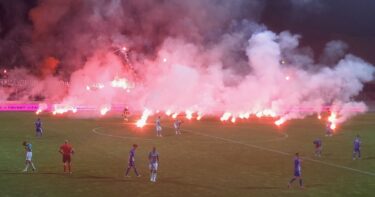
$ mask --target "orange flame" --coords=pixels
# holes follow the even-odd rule
[[[220,119],[221,121],[225,121],[229,120],[230,116],[231,118],[231,113],[229,112],[225,112]]]
[[[281,118],[273,123],[275,123],[275,125],[279,126],[283,124],[283,122],[284,124],[286,120],[283,118]]]
[[[148,118],[151,114],[151,111],[147,109],[146,108],[143,112],[142,117],[141,115],[141,119],[140,119],[136,122],[136,126],[140,128],[144,127],[146,124]]]
[[[109,107],[104,107],[100,109],[100,113],[103,117],[106,113],[107,115],[107,112],[109,112],[111,108]]]
[[[189,121],[190,119],[191,121],[192,117],[193,112],[189,110],[187,110],[185,111],[186,117]]]
[[[328,118],[328,122],[332,123],[331,124],[330,127],[332,130],[336,129],[337,114],[334,112],[332,112],[330,116]]]

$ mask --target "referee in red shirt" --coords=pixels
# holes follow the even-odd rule
[[[62,160],[64,164],[64,173],[66,173],[67,167],[70,174],[72,173],[71,168],[71,156],[74,152],[73,148],[72,147],[68,142],[66,139],[64,144],[60,146],[60,150],[59,151],[62,155]]]

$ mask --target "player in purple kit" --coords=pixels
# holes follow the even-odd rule
[[[43,133],[42,128],[42,123],[40,119],[41,118],[38,118],[35,123],[36,135],[37,137],[41,137]]]
[[[361,136],[357,135],[353,143],[353,160],[357,159],[355,158],[358,157],[358,159],[361,159],[361,154],[360,150],[361,142],[360,137]]]
[[[295,154],[294,163],[294,177],[290,180],[288,184],[288,188],[290,188],[292,183],[297,179],[299,180],[300,189],[301,188],[303,188],[303,184],[301,172],[301,163],[302,161],[299,156],[299,153],[297,153]]]
[[[149,156],[148,158],[150,163],[149,166],[151,175],[150,176],[150,181],[152,182],[156,182],[157,172],[159,160],[159,153],[157,152],[155,147],[154,146],[152,150],[149,154]]]
[[[317,156],[321,157],[322,149],[322,142],[319,137],[318,139],[317,137],[317,139],[313,141],[313,143],[315,146],[315,156]]]
[[[137,177],[141,177],[140,176],[137,171],[135,164],[135,152],[138,146],[137,144],[133,144],[133,148],[130,150],[129,154],[128,165],[125,175],[125,177],[131,177],[128,175],[131,168],[133,168]]]

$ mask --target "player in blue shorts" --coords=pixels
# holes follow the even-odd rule
[[[313,141],[313,143],[315,146],[315,156],[321,157],[322,151],[322,142],[320,138],[317,138],[317,139]]]
[[[149,161],[149,166],[151,175],[150,176],[150,181],[152,182],[156,182],[157,172],[159,161],[159,153],[157,152],[155,147],[154,146],[151,152],[150,152],[148,157]]]
[[[125,175],[125,177],[131,177],[127,174],[129,174],[131,168],[133,168],[137,177],[141,177],[140,176],[137,171],[135,164],[135,152],[138,146],[137,144],[133,144],[133,148],[130,150],[129,154],[128,165]]]
[[[41,118],[38,118],[35,123],[36,135],[37,137],[41,137],[43,133],[42,127],[42,123],[40,119]]]
[[[360,149],[361,143],[360,137],[361,136],[357,135],[353,143],[353,160],[355,160],[358,156],[358,159],[361,159],[361,153]]]
[[[156,132],[158,137],[162,137],[161,130],[162,132],[161,121],[160,116],[159,116],[156,121]]]
[[[32,144],[27,142],[28,141],[25,141],[21,144],[25,147],[26,153],[26,159],[25,163],[26,165],[23,171],[23,172],[27,172],[30,165],[31,165],[32,169],[33,172],[37,170],[36,169],[32,161]]]
[[[290,180],[288,184],[288,188],[290,188],[292,183],[297,179],[299,180],[300,189],[301,188],[303,188],[303,184],[301,170],[301,163],[302,161],[299,156],[299,153],[297,153],[295,154],[294,163],[294,177]]]

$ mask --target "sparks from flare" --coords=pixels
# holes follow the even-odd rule
[[[173,119],[176,119],[178,115],[177,111],[176,114],[175,112],[172,116]]]
[[[232,114],[229,112],[225,112],[220,119],[222,121],[226,121],[230,119],[228,118],[230,118]]]
[[[111,86],[117,88],[119,88],[128,89],[129,87],[128,81],[124,78],[120,78],[116,77],[111,83]]]
[[[334,112],[333,111],[329,117],[328,116],[328,121],[330,124],[330,128],[333,130],[337,129],[336,128],[337,114]]]
[[[86,85],[86,90],[89,91],[93,91],[103,89],[105,87],[104,84],[100,83],[96,83],[91,85]]]
[[[198,115],[196,119],[199,120],[201,120],[203,115],[201,112],[198,112]]]
[[[111,108],[109,107],[104,107],[100,109],[100,114],[103,116],[109,112]]]
[[[283,124],[286,120],[283,118],[281,118],[274,122],[275,123],[275,125],[279,126]]]
[[[189,121],[190,119],[191,121],[192,117],[193,112],[189,110],[187,110],[185,111],[186,117]]]
[[[172,113],[172,111],[170,110],[168,110],[164,113],[168,116],[170,116]]]
[[[151,111],[147,109],[145,109],[142,114],[141,118],[136,122],[136,126],[140,128],[144,127],[146,125],[148,117],[151,115]]]
[[[36,115],[38,115],[42,112],[48,109],[48,105],[44,103],[42,103],[38,105],[38,108],[36,112],[35,111]]]
[[[57,105],[54,105],[53,115],[62,114],[63,114],[70,111],[74,113],[75,113],[77,112],[77,108],[72,106],[66,105],[61,105],[55,104]]]

